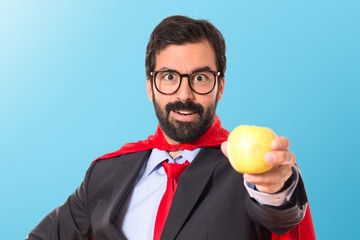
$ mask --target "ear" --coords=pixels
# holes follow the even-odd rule
[[[218,93],[217,100],[218,102],[222,99],[223,91],[224,93],[225,83],[225,79],[223,78],[222,77],[218,83]]]
[[[146,79],[146,88],[148,97],[150,101],[153,101],[153,92],[152,85],[152,81],[148,79]]]

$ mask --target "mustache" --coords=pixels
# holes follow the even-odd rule
[[[199,104],[197,104],[191,101],[184,102],[180,101],[175,101],[177,102],[168,103],[165,108],[168,114],[171,112],[169,111],[176,111],[187,110],[193,112],[199,113],[201,116],[204,111],[204,108]]]

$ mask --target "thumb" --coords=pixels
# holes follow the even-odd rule
[[[221,150],[226,157],[228,157],[227,148],[227,141],[223,141],[225,142],[222,142],[221,146]]]

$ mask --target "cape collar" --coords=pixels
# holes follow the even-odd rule
[[[215,116],[214,120],[210,128],[202,135],[198,139],[193,142],[177,144],[169,144],[166,140],[162,131],[159,125],[154,135],[150,135],[147,139],[136,142],[128,143],[124,145],[118,150],[114,152],[108,153],[96,159],[96,160],[100,160],[115,157],[124,154],[148,150],[155,148],[162,150],[168,151],[185,150],[193,150],[200,147],[219,147],[222,142],[226,141],[229,134],[227,130],[223,128],[218,116]]]

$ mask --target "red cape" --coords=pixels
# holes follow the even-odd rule
[[[227,140],[229,133],[226,129],[223,128],[219,119],[218,116],[216,116],[211,127],[200,137],[195,141],[191,143],[175,144],[169,144],[166,140],[162,131],[158,125],[155,135],[151,135],[145,140],[137,141],[139,142],[128,143],[124,145],[118,150],[114,152],[108,153],[95,160],[102,160],[118,156],[129,153],[148,150],[155,148],[162,150],[168,151],[183,150],[185,149],[190,150],[201,147],[220,147],[221,143]],[[311,213],[308,205],[304,219],[297,225],[292,229],[283,235],[280,236],[272,232],[272,240],[316,240],[314,228]]]
[[[145,140],[141,140],[137,142],[129,143],[124,145],[118,150],[114,152],[109,153],[102,156],[97,159],[98,160],[114,157],[124,154],[148,150],[155,148],[162,150],[168,151],[185,150],[183,149],[192,150],[201,147],[220,147],[221,143],[227,140],[229,133],[226,129],[222,128],[221,122],[217,116],[216,116],[211,127],[200,137],[198,139],[191,143],[173,144],[169,144],[166,140],[162,131],[158,125],[155,135],[151,135]]]

